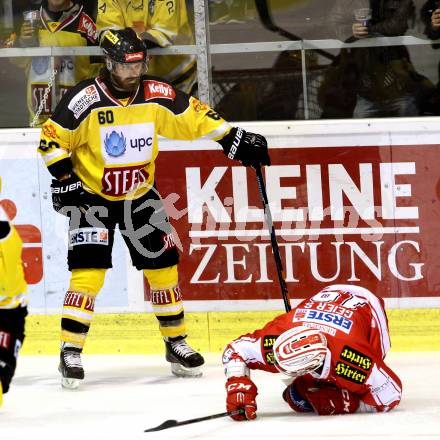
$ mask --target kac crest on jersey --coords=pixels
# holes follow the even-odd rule
[[[109,135],[107,134],[104,141],[105,149],[109,156],[116,157],[123,155],[126,149],[126,140],[122,132],[119,134],[113,130]]]

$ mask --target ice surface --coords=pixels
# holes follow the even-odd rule
[[[390,353],[388,363],[401,377],[404,387],[403,399],[398,408],[388,414],[359,414],[327,417],[304,414],[294,414],[280,397],[284,386],[280,376],[261,372],[253,372],[252,377],[259,389],[257,420],[250,422],[235,422],[227,417],[174,428],[155,433],[143,433],[144,429],[156,426],[168,419],[182,420],[204,416],[225,411],[224,379],[219,354],[208,355],[203,377],[191,379],[174,378],[170,373],[169,367],[162,356],[106,356],[82,355],[87,377],[79,390],[71,391],[61,389],[56,356],[21,356],[11,390],[4,397],[4,404],[0,411],[0,440],[74,440],[201,439],[305,439],[309,440],[326,439],[440,439],[440,353]]]

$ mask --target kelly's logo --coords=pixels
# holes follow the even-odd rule
[[[147,81],[144,81],[143,85],[144,87],[144,96],[146,101],[157,98],[163,98],[173,100],[175,99],[176,95],[175,91],[171,85],[162,82],[151,80]]]
[[[348,346],[344,346],[344,347],[340,355],[341,359],[345,360],[351,364],[361,368],[368,371],[371,368],[372,362],[371,358],[359,352]]]
[[[367,376],[364,372],[342,362],[338,362],[335,369],[335,374],[348,380],[355,383],[362,384],[366,381]]]

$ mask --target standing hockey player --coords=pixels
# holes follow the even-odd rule
[[[256,405],[257,388],[250,378],[250,369],[258,369],[273,373],[281,372],[293,379],[283,393],[283,398],[293,411],[315,413],[321,415],[346,414],[357,412],[386,412],[398,405],[401,398],[402,385],[397,375],[383,362],[390,347],[388,325],[383,300],[364,288],[350,285],[332,285],[300,303],[296,308],[275,318],[261,329],[244,335],[233,341],[226,347],[223,356],[226,377],[227,411],[243,408],[245,413],[232,417],[236,420],[256,419]]]
[[[0,206],[0,405],[1,407],[3,394],[8,392],[10,384],[15,372],[18,353],[23,343],[25,337],[24,330],[27,313],[27,287],[24,274],[21,256],[22,248],[22,242],[18,234],[1,205]],[[1,177],[0,179],[0,192],[1,190]]]
[[[115,228],[118,223],[135,267],[143,272],[150,286],[151,300],[166,347],[166,360],[171,363],[171,371],[178,376],[199,376],[204,359],[187,344],[182,297],[178,284],[178,254],[155,181],[155,160],[158,153],[157,135],[175,139],[189,140],[204,136],[219,141],[229,158],[239,160],[246,166],[270,164],[266,141],[263,136],[232,127],[208,106],[176,89],[166,81],[145,75],[148,62],[146,45],[131,28],[116,31],[107,31],[100,41],[106,60],[106,68],[99,77],[81,82],[65,95],[52,116],[43,126],[39,150],[54,179],[51,184],[55,211],[68,212],[70,217],[68,261],[69,269],[72,273],[70,285],[65,297],[62,320],[60,373],[65,387],[76,387],[85,376],[80,357],[92,318],[95,298],[102,287],[107,269],[112,267],[111,256]],[[141,228],[145,235],[138,236]]]

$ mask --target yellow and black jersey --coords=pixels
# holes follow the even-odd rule
[[[84,46],[97,44],[98,33],[94,19],[87,14],[82,5],[76,4],[69,12],[63,13],[55,22],[43,7],[40,8],[41,20],[41,27],[38,32],[38,38],[39,46]],[[36,124],[38,126],[42,124],[53,111],[52,102],[58,102],[64,93],[80,81],[98,74],[99,65],[91,63],[89,56],[72,56],[64,55],[55,58],[55,67],[57,71],[54,85],[44,105],[40,116]],[[19,60],[15,63],[25,68],[27,75],[27,103],[31,121],[40,105],[52,73],[50,57],[33,57],[29,59]]]
[[[5,212],[0,205],[0,309],[10,309],[27,305],[27,294],[26,296],[27,287],[24,275],[21,256],[22,250],[22,241],[13,225],[11,225]]]
[[[158,78],[144,75],[136,92],[126,99],[118,99],[112,94],[110,82],[102,76],[95,79],[85,80],[67,92],[51,117],[43,126],[38,150],[53,176],[59,177],[69,171],[68,167],[73,165],[73,170],[79,177],[88,191],[99,195],[109,200],[123,200],[129,192],[136,190],[135,198],[143,196],[154,182],[155,160],[158,153],[158,135],[172,139],[185,140],[193,140],[202,137],[218,140],[224,137],[232,127],[207,105],[173,87],[170,83]]]
[[[152,0],[139,1],[117,0],[98,0],[97,26],[99,30],[108,29],[119,29],[127,27],[132,27],[142,39],[144,33],[148,34],[148,40],[155,42],[159,47],[167,47],[173,45],[194,45],[194,37],[189,23],[185,0],[156,1]],[[149,74],[163,78],[169,81],[175,86],[186,93],[190,93],[196,81],[196,57],[192,55],[162,55],[151,57],[149,65]]]

